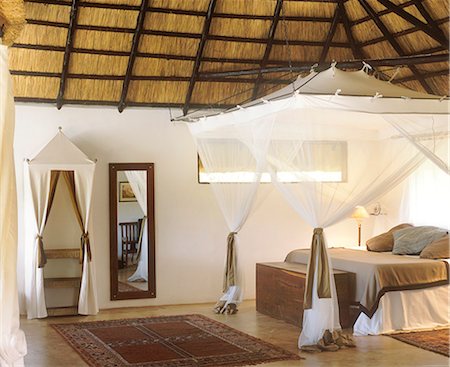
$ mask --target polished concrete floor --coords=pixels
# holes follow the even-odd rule
[[[166,315],[188,314],[195,313],[202,314],[244,332],[298,354],[297,343],[299,329],[293,326],[261,314],[255,311],[255,302],[247,301],[240,305],[239,312],[235,315],[217,315],[212,312],[212,304],[165,306],[115,309],[111,310],[102,310],[97,316],[75,317],[62,317],[37,320],[21,319],[21,326],[27,337],[28,353],[25,359],[26,366],[67,367],[86,366],[86,364],[72,348],[49,325],[53,323],[77,322]],[[441,355],[414,347],[386,336],[355,337],[357,348],[349,349],[343,349],[337,352],[324,352],[312,354],[306,353],[299,353],[305,360],[279,362],[263,364],[268,367],[281,366],[310,366],[345,367],[356,366],[360,367],[423,366],[449,366],[449,359]]]

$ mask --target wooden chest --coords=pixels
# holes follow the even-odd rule
[[[306,281],[307,265],[283,262],[275,262],[273,263],[260,263],[256,264],[256,307],[257,311],[272,317],[283,320],[291,324],[298,326],[302,326],[303,310],[303,300]],[[342,328],[347,328],[352,326],[354,320],[350,315],[350,305],[352,301],[355,287],[355,274],[337,270],[333,270],[337,291],[340,320]]]

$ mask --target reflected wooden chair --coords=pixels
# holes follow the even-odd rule
[[[131,262],[133,265],[134,257],[138,252],[138,247],[140,232],[140,222],[125,222],[123,223],[119,223],[120,230],[122,242],[122,246],[121,261],[123,267],[127,266],[129,257],[131,256]]]

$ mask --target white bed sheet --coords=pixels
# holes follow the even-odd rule
[[[401,331],[408,331],[420,329],[431,329],[450,325],[449,304],[450,286],[448,285],[424,289],[388,292],[381,297],[378,309],[371,319],[362,312],[353,326],[353,334],[357,336],[368,335],[376,335]]]

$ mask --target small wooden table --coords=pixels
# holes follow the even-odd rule
[[[256,263],[256,310],[262,313],[275,318],[280,319],[297,326],[301,326],[303,317],[303,301],[306,282],[307,265],[287,262],[273,262],[269,263]],[[337,293],[339,307],[340,323],[343,328],[351,327],[354,321],[350,311],[350,304],[352,303],[356,281],[356,274],[338,270],[333,270]]]

